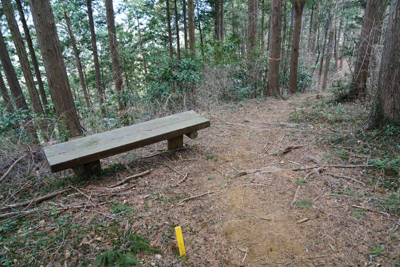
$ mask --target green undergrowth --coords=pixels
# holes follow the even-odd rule
[[[372,165],[372,168],[367,168],[364,173],[368,180],[369,184],[374,185],[379,184],[381,192],[385,192],[381,197],[377,198],[371,199],[372,202],[384,205],[391,211],[399,211],[400,201],[400,124],[387,124],[380,128],[365,131],[361,129],[368,117],[369,111],[368,104],[358,102],[350,103],[341,103],[335,104],[330,96],[328,100],[309,100],[301,106],[296,108],[290,117],[291,120],[296,122],[309,123],[313,125],[313,133],[317,135],[316,144],[320,146],[326,146],[332,148],[325,153],[325,160],[332,163],[336,163],[352,165],[363,164]]]

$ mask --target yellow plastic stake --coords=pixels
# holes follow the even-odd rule
[[[179,227],[175,227],[175,229],[177,240],[179,251],[181,256],[185,258],[186,258],[186,253],[184,243],[182,232],[181,226],[177,226]]]

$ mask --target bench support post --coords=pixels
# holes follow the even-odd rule
[[[74,173],[79,176],[83,176],[88,175],[97,174],[101,172],[101,165],[100,160],[99,160],[92,162],[74,167],[73,170]]]
[[[168,150],[172,150],[178,148],[183,147],[183,135],[170,139],[168,139]]]
[[[190,133],[187,134],[185,135],[191,139],[194,139],[198,137],[198,132],[197,131]]]

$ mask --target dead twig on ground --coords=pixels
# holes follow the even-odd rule
[[[368,211],[382,214],[388,216],[388,213],[386,212],[384,212],[376,210],[366,207],[355,205],[351,205],[351,207],[360,209]]]
[[[132,169],[127,165],[129,164],[124,163],[124,166],[129,173],[129,174],[133,175],[134,174]]]
[[[166,164],[162,163],[161,164],[169,168],[170,169],[183,177],[186,176],[184,175],[180,172],[176,170],[170,166]]]
[[[294,202],[295,202],[295,201],[297,197],[298,191],[299,191],[301,186],[299,185],[296,191],[293,199],[291,203],[290,202],[290,207],[292,207]]]
[[[71,189],[70,188],[69,186],[68,188],[50,193],[50,194],[31,200],[18,203],[10,205],[4,206],[5,207],[0,207],[0,211],[6,210],[8,209],[20,207],[27,206],[33,203],[38,203],[43,201],[54,197]]]
[[[328,175],[332,176],[336,178],[341,178],[353,181],[359,183],[360,183],[364,186],[366,186],[364,182],[363,184],[363,182],[356,179],[350,177],[337,175],[330,173],[325,173]]]
[[[237,176],[241,176],[249,174],[253,174],[258,172],[265,173],[269,173],[274,172],[283,171],[285,170],[277,167],[272,166],[270,167],[265,167],[260,169],[248,170],[241,171],[235,175]],[[268,169],[273,169],[271,170],[266,170]]]
[[[336,168],[350,168],[367,167],[375,167],[372,165],[318,165],[320,166],[316,165],[318,166],[307,167],[301,168],[297,168],[291,169],[289,170],[296,171],[300,171],[312,169],[319,168],[331,168],[329,167]]]
[[[182,179],[176,184],[178,185],[182,183],[187,179],[188,175],[188,174],[187,172],[183,179]]]
[[[184,203],[185,202],[189,200],[190,200],[206,195],[213,194],[214,192],[212,191],[210,192],[209,192],[198,195],[186,198],[182,200],[177,204],[179,205],[183,205]]]
[[[113,188],[123,184],[132,179],[135,178],[146,175],[147,174],[151,172],[151,170],[147,170],[147,171],[134,175],[130,176],[119,182],[113,185],[112,185],[108,187]]]
[[[289,146],[284,149],[281,153],[284,154],[288,153],[296,149],[304,147],[305,146],[301,145],[299,146]]]
[[[8,175],[16,164],[22,159],[26,156],[28,155],[26,154],[22,156],[13,163],[6,172],[7,173],[4,173],[0,179],[0,182]]]
[[[321,167],[319,167],[319,168],[307,174],[304,178],[305,181],[309,176],[310,176],[315,173],[319,173],[320,170],[325,168]],[[296,200],[298,192],[300,189],[301,185],[299,185],[296,191],[293,199],[291,203],[290,202],[290,206],[291,208]]]

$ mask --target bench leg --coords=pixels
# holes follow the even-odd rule
[[[172,150],[178,148],[183,147],[183,135],[181,136],[179,136],[168,140],[168,150]]]
[[[198,132],[197,131],[193,132],[185,135],[187,136],[191,139],[194,139],[198,137]]]
[[[74,167],[73,170],[73,171],[76,175],[81,176],[97,174],[101,172],[101,164],[99,160],[92,162],[78,166]]]

